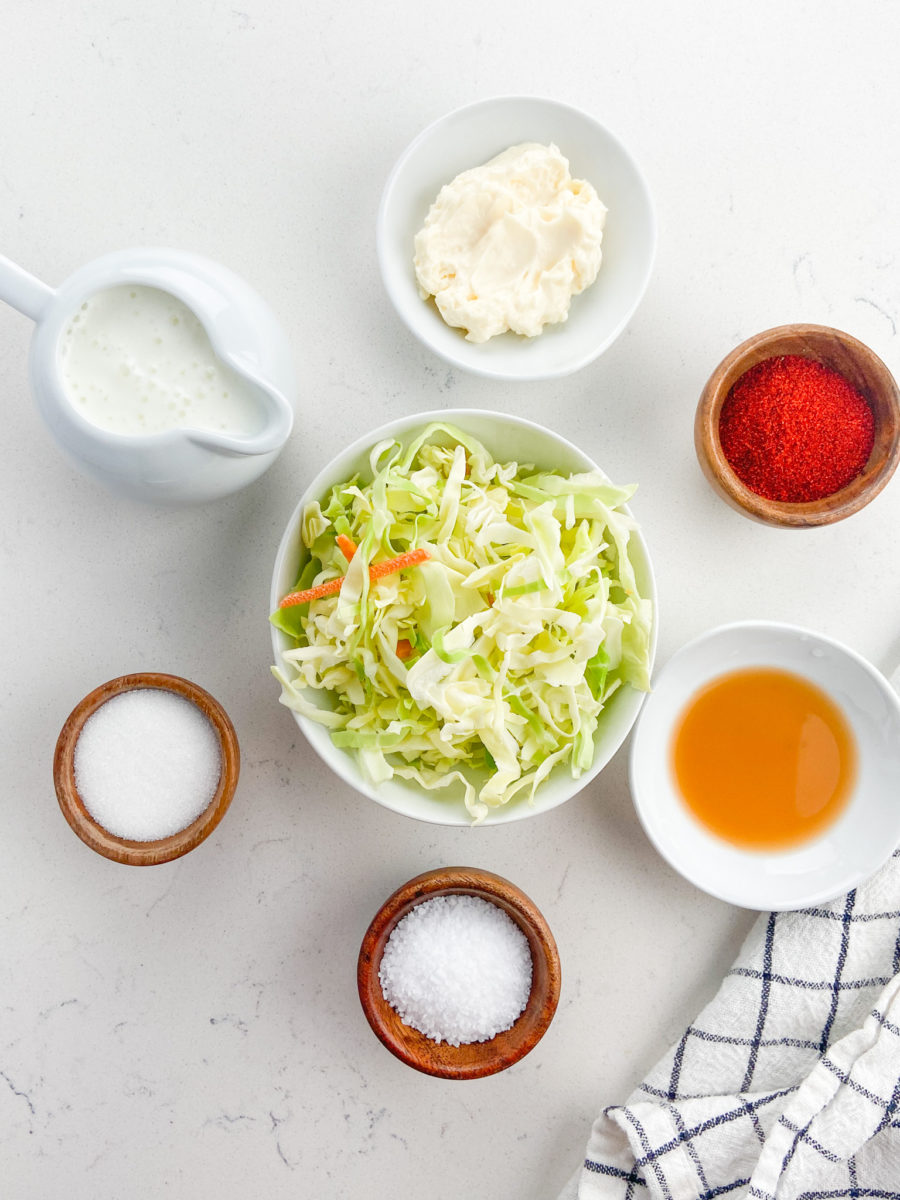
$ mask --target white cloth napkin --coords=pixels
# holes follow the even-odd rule
[[[584,1162],[558,1200],[741,1200],[837,1200],[844,1197],[900,1200],[900,850],[869,882],[832,903],[796,912],[761,915],[715,997],[624,1105],[607,1108],[594,1124]]]

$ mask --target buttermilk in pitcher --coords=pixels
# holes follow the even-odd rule
[[[250,384],[219,359],[201,322],[188,307],[167,291],[140,284],[126,284],[99,291],[85,300],[67,323],[61,346],[62,375],[69,400],[89,423],[112,433],[131,436],[154,435],[180,427],[240,435],[251,435],[260,431],[264,418]]]

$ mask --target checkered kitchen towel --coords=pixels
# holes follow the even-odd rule
[[[716,996],[624,1105],[607,1108],[593,1126],[585,1162],[558,1200],[740,1200],[835,1200],[845,1197],[900,1199],[900,856],[900,851],[866,884],[830,904],[795,912],[760,916]]]

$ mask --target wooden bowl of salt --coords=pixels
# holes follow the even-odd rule
[[[229,808],[239,777],[240,755],[236,734],[226,711],[208,692],[184,678],[161,673],[137,673],[112,679],[87,695],[68,717],[57,740],[53,768],[56,793],[63,816],[80,839],[98,854],[121,864],[143,866],[169,862],[191,851],[210,835]]]
[[[545,1034],[557,1008],[562,980],[556,943],[544,917],[530,899],[511,882],[488,871],[464,867],[447,867],[420,874],[394,892],[377,913],[364,937],[358,959],[358,989],[363,1010],[374,1033],[392,1054],[408,1065],[431,1076],[460,1080],[484,1077],[506,1069],[528,1054]],[[498,1017],[499,1011],[514,1012],[521,1008],[509,1024]],[[520,976],[524,960],[529,959],[530,976]],[[518,986],[522,998],[507,1006]],[[400,925],[412,918],[418,929]],[[467,1025],[472,1034],[485,1040],[468,1040]]]

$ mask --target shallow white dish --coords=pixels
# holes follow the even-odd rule
[[[295,584],[301,564],[300,519],[303,507],[358,472],[368,480],[368,454],[373,445],[386,438],[408,439],[412,433],[435,421],[453,424],[483,442],[495,458],[535,464],[539,468],[575,471],[598,469],[595,463],[577,447],[549,430],[520,418],[482,410],[439,410],[402,418],[365,434],[334,459],[310,483],[291,516],[277,552],[270,596],[270,612]],[[375,786],[364,777],[352,752],[335,747],[326,728],[296,713],[291,713],[313,749],[348,784],[390,810],[439,825],[468,826],[472,821],[464,806],[461,788],[449,786],[441,797],[418,787],[413,781],[394,779]],[[519,820],[549,811],[578,793],[602,770],[628,735],[644,700],[644,694],[625,686],[617,692],[602,715],[595,738],[595,755],[591,768],[574,780],[562,764],[538,788],[533,805],[520,798],[490,812],[482,824],[493,825]],[[632,557],[640,590],[655,605],[650,664],[655,653],[657,628],[655,583],[646,544],[640,534],[634,535]],[[276,662],[280,664],[282,651],[290,647],[290,639],[273,626],[272,641]]]
[[[587,113],[554,100],[516,96],[485,99],[450,113],[423,130],[400,157],[386,183],[377,220],[377,250],[385,288],[401,319],[425,345],[454,365],[483,376],[515,380],[536,380],[564,376],[590,363],[618,337],[633,314],[648,284],[655,252],[656,228],[650,194],[639,168],[619,141]],[[603,242],[603,261],[596,282],[573,300],[567,321],[530,340],[508,332],[480,345],[465,341],[464,331],[446,326],[433,302],[419,297],[413,262],[415,237],[441,187],[464,170],[482,164],[510,146],[525,142],[555,143],[570,162],[572,175],[592,182],[608,210]]]
[[[789,910],[826,902],[859,884],[887,860],[900,839],[900,699],[881,673],[854,651],[822,635],[793,626],[771,622],[745,622],[715,628],[679,650],[657,678],[632,740],[630,764],[631,789],[637,813],[652,843],[674,868],[710,895],[747,908],[763,910]],[[671,767],[671,740],[676,722],[690,698],[709,681],[731,671],[765,665],[790,671],[816,684],[841,708],[855,737],[858,753],[858,773],[854,790],[841,816],[823,833],[799,846],[778,851],[741,849],[713,835],[691,814],[677,790]]]

